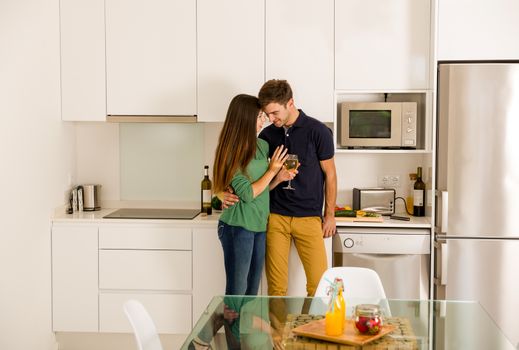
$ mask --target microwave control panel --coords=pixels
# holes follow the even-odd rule
[[[417,104],[414,102],[403,102],[402,105],[402,120],[401,127],[402,125],[401,135],[402,139],[401,143],[403,147],[417,147]]]

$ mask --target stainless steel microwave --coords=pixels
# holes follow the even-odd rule
[[[345,102],[341,104],[341,111],[340,120],[341,124],[340,145],[349,148],[417,148],[417,102]]]

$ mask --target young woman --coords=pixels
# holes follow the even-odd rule
[[[287,158],[286,151],[282,146],[276,149],[268,162],[269,145],[264,141],[256,137],[267,118],[260,108],[259,100],[253,96],[241,94],[234,97],[230,103],[222,130],[219,137],[213,170],[213,184],[215,193],[220,193],[229,189],[239,196],[240,201],[231,207],[224,209],[218,224],[218,235],[223,248],[226,274],[226,295],[257,295],[265,256],[266,227],[269,214],[269,186],[277,174],[276,183],[288,180],[292,175],[286,171],[279,172]]]

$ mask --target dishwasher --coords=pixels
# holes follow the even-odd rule
[[[377,272],[381,280],[388,299],[429,299],[430,265],[430,230],[426,228],[392,228],[386,227],[382,228],[364,227],[337,227],[337,233],[333,238],[333,243],[332,247],[333,255],[332,263],[334,267],[342,266],[371,268]],[[347,281],[345,281],[345,289],[347,289]]]

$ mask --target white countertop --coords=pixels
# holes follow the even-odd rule
[[[389,216],[383,216],[383,222],[337,222],[337,227],[392,227],[399,228],[397,227],[410,228],[431,228],[431,218],[427,217],[416,217],[410,216],[410,221],[394,220],[389,218]],[[396,214],[403,217],[408,215],[402,214]]]
[[[64,210],[57,210],[55,214],[52,218],[52,223],[65,223],[98,224],[100,223],[107,224],[111,223],[116,224],[133,224],[138,223],[163,224],[190,225],[215,226],[221,213],[217,211],[210,215],[200,215],[190,220],[172,219],[104,219],[103,217],[120,208],[104,208],[98,211],[88,212],[78,212],[71,214],[66,214]],[[338,222],[337,227],[392,227],[415,228],[431,228],[430,218],[426,217],[411,217],[410,221],[393,220],[388,217],[384,217],[384,221],[379,223],[375,222]]]
[[[104,208],[98,211],[82,212],[78,212],[71,214],[67,214],[61,210],[57,212],[52,219],[52,223],[86,223],[97,224],[101,223],[106,224],[114,223],[115,224],[133,224],[137,223],[164,224],[170,223],[191,225],[195,224],[210,225],[216,225],[219,217],[219,212],[209,216],[199,215],[193,219],[124,219],[119,219],[113,218],[105,219],[103,217],[121,208]]]

